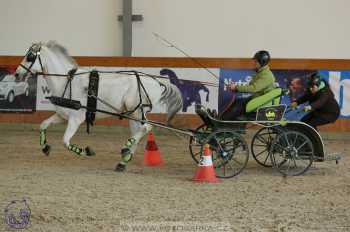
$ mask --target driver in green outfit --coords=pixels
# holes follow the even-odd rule
[[[236,92],[248,93],[252,93],[251,97],[240,99],[236,99],[233,105],[228,109],[222,113],[221,118],[222,120],[229,121],[235,120],[239,116],[245,114],[245,107],[248,101],[252,100],[252,99],[262,95],[276,88],[275,83],[275,78],[268,65],[270,59],[270,55],[268,51],[261,50],[261,51],[256,52],[253,58],[255,62],[256,71],[256,75],[252,79],[249,84],[243,85],[237,85],[233,83],[229,85],[229,90]]]

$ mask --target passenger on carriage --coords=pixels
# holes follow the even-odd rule
[[[327,82],[321,79],[320,75],[317,73],[313,73],[308,81],[308,86],[307,93],[292,103],[290,107],[295,108],[300,104],[307,102],[309,103],[303,110],[310,113],[304,116],[301,121],[306,123],[313,127],[317,130],[317,126],[323,125],[334,122],[338,119],[340,112],[340,108]]]
[[[236,92],[248,93],[252,93],[251,97],[240,99],[235,99],[235,102],[226,110],[222,113],[221,118],[223,120],[236,120],[238,116],[240,116],[246,113],[246,106],[249,101],[265,94],[276,88],[275,83],[275,78],[268,65],[270,60],[270,55],[268,51],[261,50],[255,53],[253,59],[255,62],[256,70],[256,74],[248,84],[244,85],[237,85],[233,83],[229,86],[229,90]]]

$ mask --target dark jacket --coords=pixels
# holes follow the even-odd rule
[[[308,92],[303,96],[298,99],[296,103],[301,104],[308,101],[312,109],[312,114],[316,117],[321,117],[332,122],[334,122],[339,116],[340,112],[340,108],[337,102],[334,97],[334,95],[330,88],[329,87],[327,83],[324,88],[320,90],[314,95],[312,93]]]

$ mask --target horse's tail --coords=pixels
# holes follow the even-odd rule
[[[166,120],[168,124],[171,120],[179,110],[181,110],[183,105],[182,96],[179,90],[176,85],[169,83],[164,84],[164,86],[165,88],[161,95],[160,102],[166,104],[167,109],[167,118]]]

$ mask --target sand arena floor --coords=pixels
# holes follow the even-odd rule
[[[1,134],[0,143],[0,208],[1,216],[0,231],[16,231],[9,228],[4,221],[4,210],[11,201],[25,198],[31,210],[30,224],[25,231],[251,231],[350,231],[350,142],[349,135],[327,134],[325,141],[327,150],[332,152],[336,151],[344,153],[343,159],[337,166],[335,162],[325,163],[317,163],[303,176],[284,178],[274,170],[258,166],[251,156],[247,167],[238,177],[224,180],[217,184],[198,184],[190,181],[196,168],[187,148],[188,138],[172,134],[163,130],[155,130],[156,141],[166,164],[161,168],[143,167],[143,152],[145,141],[140,144],[138,151],[125,173],[117,173],[113,171],[116,163],[120,160],[120,149],[129,135],[126,127],[94,127],[92,135],[86,135],[84,126],[71,141],[84,146],[91,145],[98,154],[94,157],[77,157],[66,150],[62,144],[63,126],[52,127],[48,132],[48,141],[53,146],[49,158],[42,154],[39,146],[38,125],[0,125]]]

